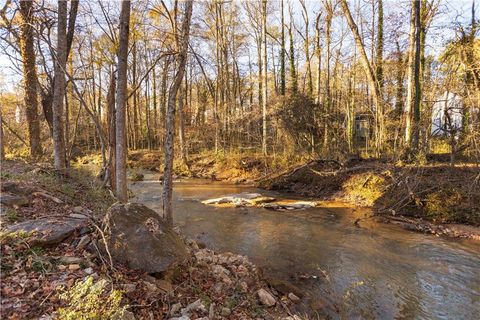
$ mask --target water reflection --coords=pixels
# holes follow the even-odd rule
[[[431,236],[404,231],[394,226],[367,223],[358,228],[352,223],[358,217],[368,215],[368,210],[338,207],[316,208],[298,212],[274,212],[259,208],[219,208],[203,205],[198,201],[231,193],[248,192],[259,192],[258,189],[211,183],[207,181],[189,180],[176,183],[174,190],[175,221],[187,236],[199,239],[217,251],[230,251],[247,255],[269,276],[292,281],[306,292],[307,309],[319,308],[319,315],[328,315],[335,318],[392,319],[477,319],[480,309],[480,250],[477,242],[447,240]],[[156,210],[160,208],[160,183],[145,181],[131,186],[139,201]],[[259,191],[275,197],[281,196],[275,193]]]

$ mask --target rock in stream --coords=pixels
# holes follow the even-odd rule
[[[217,198],[210,199],[202,201],[203,204],[212,205],[229,205],[235,207],[242,207],[251,206],[262,207],[271,210],[280,211],[297,210],[301,210],[318,206],[316,201],[294,201],[290,202],[282,201],[276,201],[276,199],[272,197],[264,196],[258,193],[239,193],[241,194],[236,194],[224,196]]]

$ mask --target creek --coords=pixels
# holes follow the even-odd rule
[[[183,179],[175,182],[173,200],[175,223],[187,237],[203,242],[207,247],[220,252],[228,251],[247,256],[262,269],[265,276],[289,282],[298,287],[304,294],[299,310],[308,311],[310,315],[340,319],[478,319],[480,312],[480,246],[479,241],[453,240],[407,231],[392,225],[376,223],[368,219],[358,227],[353,223],[357,218],[372,215],[369,209],[351,207],[333,203],[324,206],[297,211],[282,212],[256,207],[227,208],[203,205],[200,201],[225,195],[246,192],[255,192],[281,199],[302,199],[288,194],[282,194],[239,185],[231,185],[197,179]],[[160,211],[161,183],[153,179],[159,174],[145,173],[145,181],[133,183],[129,187],[136,195],[134,200]]]

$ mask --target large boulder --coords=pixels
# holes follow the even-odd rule
[[[87,217],[80,218],[78,217],[44,217],[32,220],[29,220],[7,227],[4,233],[15,233],[20,232],[28,235],[27,241],[28,241],[30,245],[47,246],[52,246],[58,244],[73,235],[78,230],[79,230],[87,224]]]
[[[139,269],[149,273],[163,272],[173,266],[186,260],[188,256],[187,247],[183,241],[165,222],[161,220],[156,212],[143,205],[134,203],[123,204],[117,203],[110,207],[104,220],[107,242],[109,250],[114,260],[123,263],[134,269]]]
[[[27,198],[23,196],[21,196],[10,194],[2,193],[0,196],[0,202],[2,205],[14,207],[16,206],[18,207],[27,205],[29,202]]]

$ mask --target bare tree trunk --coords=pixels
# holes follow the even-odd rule
[[[285,67],[285,32],[284,11],[284,0],[281,0],[281,38],[280,67],[280,93],[281,95],[285,95],[286,88]]]
[[[156,68],[154,67],[152,71],[153,72],[152,76],[153,84],[152,90],[153,100],[153,115],[154,113],[153,126],[154,130],[153,135],[153,140],[154,140],[153,144],[153,148],[156,148],[158,145],[158,110],[157,95]]]
[[[305,50],[306,72],[307,83],[308,95],[312,97],[313,91],[313,84],[311,67],[310,54],[309,20],[307,6],[306,8],[305,0],[301,0],[300,4],[302,8],[302,16],[304,21],[305,27],[304,50]]]
[[[37,72],[35,64],[35,57],[33,33],[34,29],[33,12],[33,2],[22,0],[20,3],[20,13],[22,18],[22,22],[20,26],[20,49],[23,65],[24,91],[25,89],[24,101],[26,109],[26,113],[29,137],[30,153],[31,157],[37,157],[41,155],[42,151],[40,136],[40,128],[38,116],[38,94],[37,90],[38,86],[38,81]]]
[[[324,5],[326,10],[327,14],[325,21],[325,38],[326,43],[325,72],[325,80],[324,115],[324,132],[323,151],[327,156],[330,148],[329,143],[329,131],[330,121],[329,121],[331,110],[331,102],[332,100],[330,86],[331,70],[330,66],[331,60],[331,28],[334,11],[331,1],[325,1]]]
[[[321,12],[317,15],[316,21],[316,25],[315,46],[315,51],[317,58],[317,68],[316,89],[316,103],[319,104],[321,103],[321,61],[322,63],[321,56],[321,52],[320,35],[321,29],[320,24]]]
[[[297,78],[297,76],[295,66],[294,44],[293,33],[293,16],[291,10],[290,11],[290,16],[289,37],[289,47],[290,55],[289,60],[290,70],[291,86],[291,90],[293,94],[296,94],[298,89]]]
[[[137,149],[140,138],[139,135],[139,130],[138,125],[139,127],[138,112],[138,95],[136,91],[133,95],[133,107],[132,105],[133,113],[133,149]],[[132,63],[132,73],[133,87],[137,87],[137,50],[136,39],[133,44],[132,53],[133,60]]]
[[[117,198],[120,202],[124,203],[128,202],[127,187],[126,157],[128,152],[126,142],[126,112],[127,82],[128,54],[129,31],[130,9],[130,1],[128,0],[122,2],[120,18],[119,47],[117,55],[117,79],[118,79],[116,91],[116,133],[115,137],[116,141],[116,153],[115,160],[116,164],[115,168],[116,172],[115,176],[116,180],[116,194]]]
[[[67,42],[66,36],[67,16],[67,1],[59,0],[58,3],[58,15],[57,48],[55,66],[55,83],[52,106],[53,116],[53,136],[54,164],[55,168],[59,173],[63,175],[67,174],[66,165],[66,156],[64,136],[64,99],[66,87],[65,75]]]
[[[182,35],[180,36],[176,33],[178,56],[176,72],[174,77],[174,81],[169,90],[166,120],[166,127],[165,156],[163,187],[162,199],[163,201],[163,210],[164,218],[169,225],[173,228],[173,213],[171,200],[172,200],[173,183],[172,174],[173,170],[174,148],[175,116],[175,108],[177,97],[177,93],[182,81],[185,69],[189,39],[190,24],[192,12],[193,0],[187,0],[185,4],[185,14],[182,26]]]
[[[2,161],[5,160],[5,152],[4,137],[3,126],[3,122],[1,108],[0,109],[0,165]]]
[[[160,103],[160,114],[162,126],[161,125],[162,129],[164,128],[166,116],[167,104],[167,86],[168,78],[169,62],[170,64],[168,57],[164,62],[162,70],[161,86]],[[163,145],[164,143],[164,135],[160,132],[159,134],[160,144]]]
[[[45,91],[42,91],[42,106],[45,118],[52,132],[53,137],[53,98],[54,92],[56,85],[56,77],[54,76],[51,82],[49,87]],[[65,60],[67,60],[72,46],[76,20],[78,10],[79,0],[72,0],[71,3],[70,10],[68,18],[68,31],[66,34],[66,56]]]
[[[396,65],[396,82],[395,93],[396,91],[395,97],[396,95],[395,102],[395,109],[399,110],[399,112],[403,111],[404,101],[403,102],[404,85],[403,80],[404,82],[404,65],[402,53],[398,39],[396,42],[397,53],[396,51],[397,58]]]
[[[116,142],[116,131],[115,127],[116,122],[115,109],[115,96],[116,84],[115,73],[111,70],[110,79],[110,84],[108,89],[107,98],[107,108],[108,112],[107,114],[108,136],[109,149],[108,164],[108,178],[112,191],[116,194],[115,164]]]
[[[262,138],[262,153],[267,156],[267,88],[268,80],[267,82],[268,77],[267,68],[268,67],[267,60],[267,25],[266,27],[267,21],[267,9],[266,11],[267,4],[267,0],[262,0],[262,30],[263,54],[264,78],[263,89],[262,112],[262,123],[263,127]]]
[[[350,77],[349,78],[349,94],[350,98],[347,102],[347,137],[348,147],[349,153],[353,153],[354,149],[354,145],[355,123],[355,91],[356,81],[355,68],[352,68]],[[356,51],[353,58],[352,66],[354,66],[356,62]]]
[[[411,0],[411,7],[410,30],[410,41],[408,67],[407,92],[407,99],[405,111],[405,118],[406,122],[405,133],[405,143],[409,153],[411,152],[416,153],[418,146],[418,122],[421,97],[420,82],[420,35],[421,31],[420,16],[420,8],[421,2],[416,0]],[[418,119],[416,114],[418,111]]]
[[[384,43],[383,20],[383,0],[377,0],[378,4],[378,12],[377,33],[376,56],[375,67],[376,65],[376,78],[381,91],[383,91],[384,84],[383,81],[383,51]]]
[[[184,108],[185,104],[186,88],[186,83],[185,85],[185,86],[180,86],[179,90],[178,105],[178,110],[179,118],[178,116],[179,128],[179,137],[180,153],[182,164],[188,167],[187,154],[186,148],[185,129]],[[185,81],[186,82],[186,78]]]

